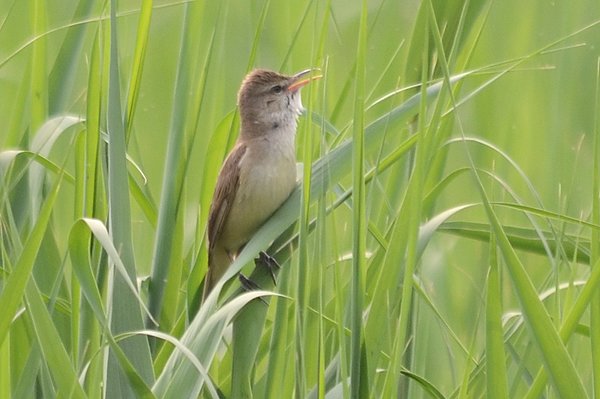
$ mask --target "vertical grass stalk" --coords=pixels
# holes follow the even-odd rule
[[[490,267],[488,277],[486,304],[486,374],[487,386],[486,391],[489,399],[503,399],[508,397],[506,367],[504,347],[504,340],[502,324],[502,297],[500,273],[500,265],[498,261],[496,243],[493,235],[490,236],[490,254],[489,258]]]
[[[367,1],[363,0],[359,26],[356,69],[355,74],[355,90],[352,137],[353,141],[352,154],[352,180],[353,184],[352,221],[352,270],[350,299],[351,303],[350,323],[351,327],[351,365],[350,369],[351,383],[351,397],[357,399],[361,397],[362,390],[368,387],[361,387],[361,373],[367,373],[366,364],[362,364],[361,346],[363,342],[363,336],[362,332],[363,326],[362,312],[363,300],[363,276],[365,266],[366,233],[367,228],[366,215],[365,183],[364,130],[364,115],[367,37]]]
[[[121,258],[131,281],[137,281],[131,230],[131,220],[128,175],[126,160],[126,148],[125,133],[121,108],[119,66],[117,39],[116,0],[111,0],[110,47],[107,124],[109,137],[108,154],[108,195],[110,232],[115,247],[119,249]],[[140,305],[122,276],[115,271],[112,289],[111,307],[111,327],[114,334],[142,329],[144,325]],[[123,342],[121,346],[131,362],[147,384],[151,384],[154,379],[151,358],[147,339],[142,336],[137,336]],[[111,352],[109,359],[106,393],[108,397],[134,397],[129,382],[117,360]]]

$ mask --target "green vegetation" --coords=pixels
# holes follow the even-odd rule
[[[581,398],[600,393],[600,24],[600,3],[590,0],[576,2],[454,0],[256,1],[6,0],[0,6],[0,264],[0,397],[73,397],[440,398]],[[235,141],[239,123],[235,110],[236,91],[246,71],[259,66],[290,73],[319,66],[324,78],[302,90],[306,114],[301,118],[296,143],[302,181],[290,198],[250,241],[206,303],[198,303],[206,264],[205,230],[209,205],[222,160]],[[254,268],[253,259],[265,248],[281,263],[276,287],[264,268]],[[241,270],[265,291],[242,292],[235,276]]]

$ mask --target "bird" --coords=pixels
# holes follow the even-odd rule
[[[266,69],[255,69],[246,75],[238,93],[237,102],[240,118],[240,131],[235,145],[226,158],[219,173],[209,212],[207,230],[208,252],[208,266],[203,293],[205,299],[239,253],[257,230],[287,199],[297,184],[295,144],[298,117],[303,111],[300,92],[301,87],[322,76],[307,77],[314,69],[307,69],[290,76]]]

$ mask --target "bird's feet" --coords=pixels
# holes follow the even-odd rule
[[[276,260],[276,259],[269,255],[265,251],[261,251],[258,258],[255,259],[255,266],[261,266],[266,267],[273,281],[274,285],[276,285],[276,280],[275,271],[279,270],[280,266]]]
[[[276,279],[275,272],[280,269],[280,266],[276,260],[265,252],[260,252],[259,257],[255,259],[255,265],[258,267],[262,267],[266,268],[269,273],[274,284],[276,285]],[[259,290],[262,288],[252,280],[240,273],[238,277],[242,287],[246,291],[250,291]],[[263,303],[267,304],[266,300],[261,297],[260,299]]]
[[[262,289],[253,281],[245,276],[241,273],[237,275],[243,290],[248,291],[254,291]],[[264,304],[268,305],[267,301],[262,297],[259,298]]]

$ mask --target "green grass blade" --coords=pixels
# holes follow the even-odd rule
[[[125,116],[125,130],[127,135],[126,142],[128,142],[132,129],[133,119],[138,101],[138,97],[140,89],[145,57],[148,45],[148,40],[152,15],[153,4],[153,0],[143,0],[142,3],[138,25],[136,45],[133,58],[132,70],[130,76]]]
[[[262,34],[268,12],[270,5],[270,0],[265,0],[262,6],[260,14],[258,18],[257,25],[254,31],[254,35],[248,59],[248,62],[246,70],[249,71],[254,67],[257,55],[260,42],[260,38]]]
[[[185,4],[185,15],[181,32],[181,45],[179,56],[179,63],[175,87],[173,109],[169,131],[167,151],[162,184],[158,217],[158,226],[156,230],[152,261],[151,281],[149,291],[149,306],[151,313],[156,320],[160,320],[160,315],[163,303],[164,292],[173,254],[173,232],[182,226],[177,225],[177,211],[184,174],[184,167],[185,159],[181,159],[184,152],[186,122],[189,110],[188,91],[192,81],[192,70],[190,66],[193,59],[194,43],[192,30],[194,21],[199,21],[204,6],[199,3]]]
[[[11,362],[10,351],[10,344],[9,346],[10,334],[6,340],[0,345],[0,397],[9,397],[11,392],[12,387],[10,375]]]
[[[5,133],[0,138],[0,146],[7,148],[13,148],[19,146],[22,139],[23,140],[21,126],[23,122],[22,115],[26,113],[27,99],[31,91],[29,78],[30,72],[28,69],[23,77],[19,85],[19,87],[14,99],[11,116],[6,122]]]
[[[504,338],[501,318],[502,316],[502,295],[500,281],[500,267],[497,256],[497,249],[492,235],[490,246],[490,268],[488,276],[488,280],[486,302],[486,358],[487,394],[489,399],[503,399],[508,397],[507,382],[506,364],[504,348]]]
[[[36,131],[44,122],[48,115],[48,86],[46,66],[47,64],[47,47],[45,38],[40,38],[33,43],[32,48],[32,54],[30,63],[31,73],[31,93],[37,93],[31,99],[31,123],[30,127],[31,131]],[[30,9],[31,11],[31,24],[33,27],[35,37],[41,35],[47,28],[47,15],[46,2],[42,1],[34,1]]]
[[[74,271],[85,296],[93,311],[98,315],[105,315],[105,311],[102,296],[98,288],[96,279],[92,270],[89,257],[89,249],[90,235],[87,229],[92,229],[101,230],[99,221],[91,219],[90,220],[82,219],[75,223],[71,230],[69,237],[69,249]],[[96,235],[105,234],[105,231],[98,231]]]
[[[583,398],[587,395],[572,360],[559,336],[555,326],[552,322],[547,311],[537,295],[530,279],[510,243],[497,217],[483,191],[482,192],[485,207],[494,233],[497,237],[499,245],[516,292],[520,300],[524,315],[542,355],[547,369],[553,380],[555,387],[563,398]]]
[[[74,87],[76,83],[78,61],[81,57],[87,30],[90,28],[86,25],[78,24],[69,28],[62,43],[58,54],[48,77],[48,88],[50,101],[49,106],[49,114],[52,115],[63,112],[70,107],[68,103]],[[73,16],[73,21],[87,19],[90,15],[96,3],[85,0],[79,0]]]
[[[180,341],[199,361],[205,368],[209,368],[220,345],[220,341],[224,331],[238,312],[252,300],[271,293],[263,291],[254,291],[237,297],[219,309],[215,311],[215,304],[216,296],[211,293],[186,331]],[[159,397],[197,397],[206,381],[199,373],[193,363],[188,360],[186,356],[176,351],[172,355],[157,380],[152,391]]]
[[[592,272],[586,282],[575,302],[571,308],[569,313],[565,318],[559,332],[561,340],[566,344],[578,327],[581,319],[585,312],[592,304],[600,283],[600,268],[599,270],[600,261],[597,261],[592,268]],[[524,398],[529,399],[537,398],[541,395],[547,380],[547,373],[541,367],[531,385],[529,390]]]
[[[350,298],[350,324],[352,332],[351,340],[350,389],[351,398],[359,398],[368,391],[368,387],[360,385],[365,382],[362,374],[366,375],[366,365],[362,361],[361,345],[363,345],[363,298],[364,286],[366,239],[366,224],[365,169],[365,121],[364,117],[365,99],[366,54],[367,36],[367,1],[363,0],[358,35],[357,60],[355,80],[353,131],[352,132],[353,147],[352,156],[353,196],[353,203],[352,223],[353,227],[352,246],[352,278]]]
[[[181,341],[170,335],[152,330],[145,330],[141,331],[122,334],[121,336],[117,337],[117,340],[137,335],[145,335],[160,339],[173,345],[193,366],[202,377],[209,382],[206,385],[211,397],[215,398],[219,397],[217,390],[210,382],[208,373],[197,358]]]
[[[254,390],[254,372],[256,359],[263,330],[263,326],[268,307],[269,306],[259,300],[255,300],[248,303],[239,313],[233,323],[233,332],[232,343],[233,353],[231,377],[231,397],[251,397]],[[261,283],[253,279],[252,282]],[[258,286],[264,288],[263,284]]]
[[[110,237],[104,226],[100,221],[93,219],[79,219],[71,230],[69,237],[69,251],[72,261],[74,271],[84,295],[93,311],[95,317],[102,327],[109,344],[128,380],[130,386],[135,393],[136,397],[153,397],[150,389],[140,374],[134,367],[129,358],[118,345],[116,340],[110,330],[110,324],[104,306],[101,293],[98,289],[97,282],[90,264],[89,245],[92,236],[100,242],[115,264],[121,263],[116,251],[110,241]],[[120,264],[121,275],[126,275],[122,278],[127,279],[125,268]],[[137,334],[131,338],[140,338]],[[135,290],[135,286],[130,288]]]
[[[21,373],[21,376],[15,384],[14,389],[12,393],[13,397],[21,398],[22,397],[33,397],[36,379],[40,373],[41,361],[42,360],[41,351],[39,345],[35,345],[30,350],[27,358],[24,362],[23,369],[28,371]],[[24,348],[28,348],[30,345],[18,345],[13,337],[13,342],[12,343],[14,347]],[[22,330],[17,332],[25,333],[26,332]]]
[[[117,42],[116,0],[112,0],[111,4],[109,85],[107,118],[109,138],[108,153],[108,187],[109,225],[112,241],[119,250],[120,255],[130,280],[137,281],[134,254],[132,244],[130,204],[126,155],[126,144],[120,96],[119,61]],[[112,332],[116,334],[123,332],[142,329],[144,324],[139,303],[122,275],[115,272],[112,284],[112,296],[110,300]],[[149,346],[146,337],[138,336],[122,343],[123,350],[146,383],[151,384],[154,379]],[[128,397],[132,395],[127,378],[114,358],[109,356],[107,395],[111,397]]]
[[[4,173],[9,170],[11,164],[15,163],[19,158],[23,158],[27,159],[27,162],[32,161],[36,162],[47,171],[50,171],[57,175],[62,174],[64,180],[71,184],[75,183],[75,178],[61,167],[49,159],[35,152],[24,150],[8,150],[6,151],[0,152],[0,172]]]
[[[77,208],[76,218],[85,217],[94,217],[106,220],[106,208],[96,204],[105,204],[103,193],[104,184],[100,159],[101,137],[100,122],[102,118],[103,89],[102,85],[103,81],[100,42],[101,32],[96,26],[91,52],[89,67],[86,115],[85,145],[83,170],[79,171],[79,184],[83,192],[82,196],[77,198]],[[78,327],[80,338],[80,348],[86,348],[82,361],[87,360],[88,364],[85,383],[86,387],[86,393],[91,397],[100,397],[103,391],[104,373],[104,364],[105,356],[99,356],[95,358],[88,358],[89,354],[94,353],[100,350],[101,341],[99,324],[95,321],[93,313],[81,294],[81,281],[74,277],[72,281],[73,289],[80,292],[80,300],[72,299],[72,307],[78,307],[81,316]],[[98,279],[97,284],[102,284],[102,280]]]
[[[326,336],[328,332],[323,319],[320,315],[325,314],[325,306],[328,301],[326,295],[324,271],[322,267],[317,267],[316,278],[312,277],[313,285],[317,287],[316,310],[318,319],[315,323],[317,327],[318,338],[309,340],[309,342],[318,341],[317,351],[312,368],[317,376],[314,390],[320,398],[324,398],[327,387],[331,385],[331,374],[327,374],[329,362],[327,354]],[[321,265],[328,264],[330,253],[327,249],[334,245],[325,245],[328,241],[328,227],[325,222],[327,205],[325,196],[317,199],[317,220],[322,220],[315,236],[316,242],[314,253],[314,264]],[[328,60],[325,55],[325,45],[330,24],[330,18],[331,0],[328,0],[324,5],[324,11],[317,46],[317,59],[322,61],[325,56],[323,72],[325,77],[329,73]],[[323,83],[323,89],[320,94],[320,113],[325,114],[327,79],[325,78]],[[325,136],[321,135],[320,141],[320,157],[325,153],[326,145]],[[308,155],[305,159],[306,163],[309,159],[312,166],[313,160],[312,153],[307,151]],[[326,131],[323,122],[319,126],[322,135]],[[307,165],[303,173],[308,174],[312,171]],[[309,94],[314,93],[312,84]],[[303,190],[308,190],[310,186],[304,186]],[[309,129],[307,134],[311,135],[313,131]],[[314,140],[307,140],[310,144]],[[274,330],[274,334],[279,333]]]
[[[403,370],[401,373],[406,376],[415,381],[429,394],[429,397],[439,399],[444,399],[445,397],[431,382],[422,377],[411,372],[407,370]]]
[[[79,398],[85,398],[86,396],[78,381],[78,378],[57,330],[43,301],[40,293],[34,281],[29,278],[25,294],[28,312],[32,320],[36,337],[44,357],[44,359],[56,380],[59,396]]]
[[[21,302],[28,281],[33,269],[34,263],[47,228],[60,187],[61,177],[59,176],[58,180],[42,206],[40,213],[17,261],[14,268],[6,280],[2,291],[0,294],[0,308],[4,310],[0,314],[0,343],[3,343],[9,331],[11,322],[17,311]]]
[[[287,300],[277,300],[274,314],[273,333],[270,340],[269,347],[270,357],[266,377],[265,397],[274,397],[280,394],[284,396],[291,396],[294,388],[293,384],[286,384],[285,381],[293,381],[295,370],[288,364],[286,354],[288,353],[289,341],[294,333],[291,329],[288,321],[293,310]],[[284,268],[279,276],[279,292],[290,292],[292,281],[290,267]]]
[[[93,217],[96,186],[97,181],[96,178],[98,167],[99,149],[101,141],[100,127],[102,100],[102,86],[101,71],[99,31],[96,31],[93,44],[90,60],[90,72],[88,78],[88,86],[86,116],[85,153],[85,170],[83,171],[84,181],[84,202],[80,205],[82,208],[81,216]]]
[[[82,121],[81,118],[71,115],[61,115],[46,120],[39,128],[32,140],[31,147],[32,152],[40,154],[45,157],[48,157],[55,144],[59,138],[68,132],[73,131],[69,128],[79,125]],[[45,170],[41,165],[33,164],[29,169],[29,187],[32,197],[32,213],[34,217],[36,216],[42,196],[43,185],[45,174]]]
[[[314,355],[318,350],[318,346],[314,344],[314,336],[311,327],[312,321],[309,313],[311,285],[312,280],[309,268],[303,266],[313,263],[310,255],[309,242],[310,205],[311,201],[309,188],[312,180],[311,171],[314,150],[311,117],[312,113],[307,113],[307,129],[302,129],[303,124],[297,133],[302,138],[300,143],[302,165],[301,179],[302,193],[299,210],[298,233],[298,264],[294,266],[290,277],[295,281],[295,286],[289,293],[297,299],[294,304],[295,318],[292,329],[294,330],[294,342],[298,356],[294,366],[295,376],[294,380],[295,386],[295,392],[298,396],[305,397],[308,387],[310,365],[315,363]],[[315,87],[314,83],[303,89],[304,98],[310,99]],[[307,17],[312,1],[304,11],[301,24]],[[294,42],[299,32],[295,31]]]
[[[578,237],[570,234],[564,236],[563,242],[557,243],[556,236],[546,230],[542,232],[543,236],[540,238],[539,232],[533,229],[529,229],[512,226],[504,226],[505,232],[509,241],[514,248],[529,253],[543,255],[547,255],[547,250],[546,246],[554,253],[559,250],[559,245],[563,248],[567,257],[583,263],[589,263],[589,242]],[[438,228],[440,232],[446,233],[466,238],[487,242],[489,242],[489,224],[469,222],[461,222],[447,221]],[[548,244],[544,246],[544,240]]]
[[[76,232],[75,236],[79,235],[83,235],[80,225],[82,222],[91,231],[98,242],[100,243],[124,281],[130,292],[130,294],[134,296],[136,301],[150,318],[149,312],[146,308],[137,290],[136,283],[135,281],[130,280],[125,265],[120,256],[118,251],[111,240],[111,236],[102,222],[95,219],[88,219],[84,218],[77,221],[73,228]],[[92,275],[88,275],[86,280],[88,287],[91,282]],[[95,306],[94,310],[98,311],[101,309]],[[92,302],[92,304],[97,306],[96,302]],[[73,236],[73,231],[70,236]]]

